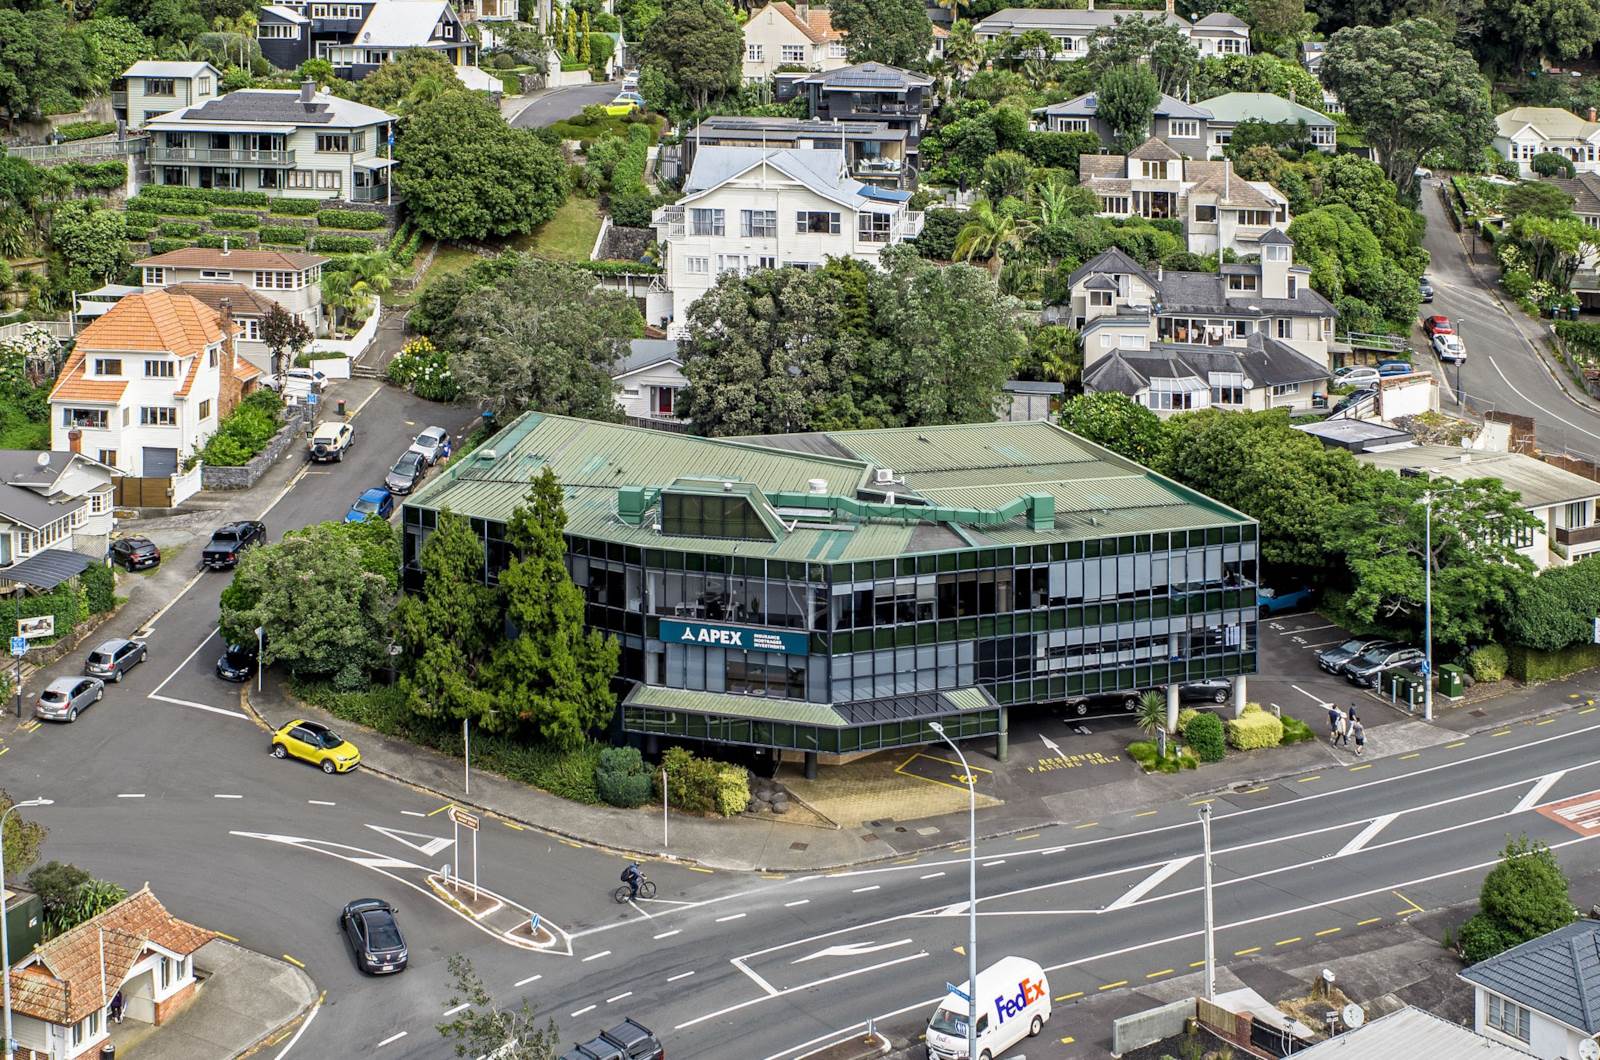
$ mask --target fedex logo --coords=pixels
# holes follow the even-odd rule
[[[1008,1017],[1016,1017],[1031,1004],[1043,996],[1046,988],[1044,980],[1034,981],[1025,978],[1019,981],[1018,993],[1011,997],[998,996],[995,1000],[999,1021],[1003,1023]]]

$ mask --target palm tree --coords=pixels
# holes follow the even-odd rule
[[[981,67],[986,57],[985,45],[976,36],[971,23],[964,19],[959,19],[951,26],[944,50],[944,57],[961,76],[966,76]]]
[[[1136,725],[1147,735],[1157,739],[1160,745],[1159,752],[1162,759],[1166,757],[1167,717],[1167,699],[1163,692],[1156,690],[1149,690],[1140,697],[1135,714]]]
[[[1003,267],[1005,252],[1021,250],[1032,227],[1032,222],[995,209],[994,204],[986,199],[979,199],[970,210],[970,219],[958,233],[955,248],[955,260],[970,262],[974,259],[986,259],[991,274],[998,277]]]

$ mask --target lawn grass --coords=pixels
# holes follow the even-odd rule
[[[595,200],[574,195],[568,198],[549,221],[533,232],[512,241],[512,246],[517,249],[530,251],[537,256],[560,261],[588,261],[602,223],[598,204]]]
[[[602,120],[593,124],[570,119],[554,123],[549,128],[564,140],[578,141],[586,146],[593,141],[609,135],[626,137],[630,126],[637,122],[627,122],[622,115],[608,115]],[[662,121],[658,118],[652,125],[655,132],[652,142],[659,136]]]

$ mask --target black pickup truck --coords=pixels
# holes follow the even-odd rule
[[[259,521],[239,521],[223,525],[216,530],[202,553],[202,565],[208,569],[230,569],[236,565],[240,555],[246,548],[265,543],[266,539],[266,528],[264,523]]]
[[[665,1060],[665,1050],[652,1031],[631,1018],[625,1018],[623,1022],[602,1032],[592,1040],[577,1045],[558,1060]]]

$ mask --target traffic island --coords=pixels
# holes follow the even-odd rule
[[[815,1052],[805,1054],[797,1060],[866,1060],[888,1054],[892,1048],[889,1040],[880,1033],[873,1031],[866,1034],[838,1043]]]

